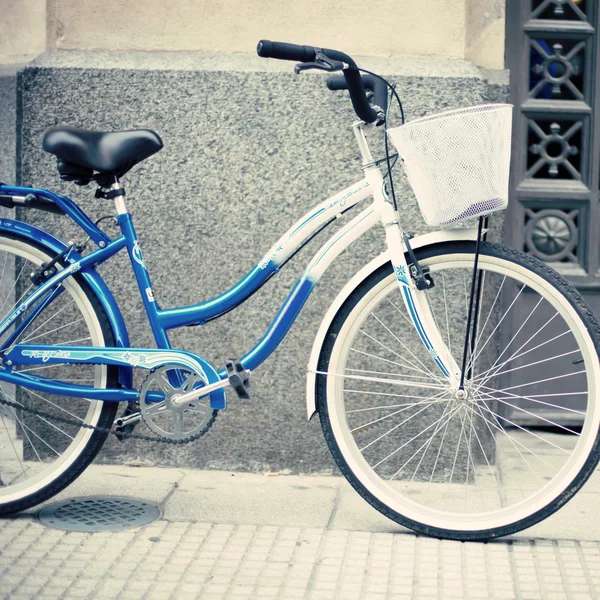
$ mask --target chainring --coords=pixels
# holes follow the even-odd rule
[[[174,403],[178,397],[195,389],[199,389],[206,384],[204,377],[198,373],[191,370],[174,365],[164,365],[151,371],[147,376],[141,386],[139,398],[140,413],[145,424],[155,433],[162,437],[180,442],[190,441],[196,437],[206,426],[213,413],[210,407],[210,396],[179,404]],[[165,395],[165,400],[158,402],[151,402],[147,400],[148,392],[159,392]]]

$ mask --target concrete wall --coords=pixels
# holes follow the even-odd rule
[[[11,64],[24,63],[34,58],[44,51],[46,47],[46,0],[0,0],[0,21],[2,29],[0,36],[0,64]]]
[[[310,0],[299,5],[268,0],[216,0],[212,2],[193,2],[189,0],[141,0],[137,2],[106,0],[101,3],[89,0],[0,0],[3,29],[12,33],[0,36],[0,64],[26,63],[45,50],[150,50],[224,52],[251,52],[260,38],[276,39],[342,48],[351,54],[370,56],[425,56],[468,59],[478,66],[501,69],[504,65],[504,0],[430,0],[425,4],[411,0],[379,0],[375,2],[350,4],[337,0],[326,3]]]
[[[492,69],[504,69],[505,43],[505,0],[467,0],[465,47],[465,58],[477,65]]]
[[[236,282],[295,220],[326,196],[363,177],[350,127],[355,118],[346,93],[329,93],[320,74],[293,75],[289,64],[250,57],[162,53],[104,53],[58,52],[45,55],[24,69],[21,85],[22,119],[20,126],[22,183],[51,188],[73,197],[93,218],[112,213],[112,205],[93,200],[93,189],[59,182],[53,158],[40,149],[44,130],[59,123],[104,130],[146,127],[157,130],[165,142],[165,150],[135,168],[124,180],[128,191],[127,201],[136,222],[145,257],[161,306],[187,305],[215,295]],[[312,342],[327,307],[349,277],[382,249],[381,231],[374,231],[351,247],[324,277],[283,344],[254,375],[257,399],[244,403],[231,396],[230,409],[222,414],[205,440],[184,448],[111,440],[99,459],[107,462],[144,460],[159,464],[256,471],[290,469],[295,472],[331,471],[332,463],[317,420],[306,422],[305,373]],[[322,235],[242,307],[203,327],[184,328],[173,333],[172,344],[198,353],[219,367],[224,356],[240,356],[258,341],[311,256],[325,240]],[[463,61],[389,61],[370,59],[363,66],[388,75],[397,82],[409,119],[427,113],[507,97],[504,85],[490,86],[477,69]],[[141,347],[153,343],[126,257],[118,256],[100,270],[123,308],[133,343]],[[409,232],[425,229],[405,180],[396,180]],[[68,220],[31,212],[27,216],[65,239],[82,239]],[[374,140],[378,156],[383,147]]]
[[[16,100],[17,96],[16,89],[17,78],[16,73],[16,68],[0,67],[0,181],[13,184],[15,183],[16,175]]]
[[[340,48],[352,55],[392,57],[399,56],[429,56],[449,58],[468,58],[483,67],[503,68],[504,42],[502,11],[504,0],[429,0],[425,3],[412,0],[377,0],[366,3],[341,0],[312,0],[296,3],[267,0],[215,0],[211,1],[171,0],[140,0],[133,2],[126,0],[48,0],[48,50],[150,50],[224,52],[252,52],[259,39],[271,39]]]

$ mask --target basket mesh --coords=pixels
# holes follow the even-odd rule
[[[414,120],[400,127],[387,131],[403,160],[407,176],[415,194],[425,221],[430,225],[442,225],[506,209],[508,202],[508,186],[510,161],[512,106],[505,104],[491,104],[454,110]]]

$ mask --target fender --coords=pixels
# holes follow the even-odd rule
[[[120,310],[109,288],[97,272],[93,269],[88,268],[81,271],[81,275],[92,289],[105,311],[115,337],[116,346],[124,348],[130,347],[128,332]],[[2,218],[0,222],[0,231],[8,232],[41,245],[51,253],[57,254],[65,250],[69,246],[47,232],[32,225],[19,221]],[[124,387],[129,388],[133,387],[132,380],[132,368],[119,366],[118,371],[118,381]],[[77,253],[72,252],[73,257],[80,258]]]
[[[326,335],[335,316],[343,304],[358,285],[372,273],[390,260],[389,252],[385,251],[366,265],[350,279],[332,303],[322,321],[314,341],[307,369],[306,399],[307,419],[310,420],[317,410],[316,401],[316,373],[318,361]],[[477,237],[477,228],[462,228],[437,231],[421,235],[411,239],[410,245],[414,249],[449,241],[475,241]]]

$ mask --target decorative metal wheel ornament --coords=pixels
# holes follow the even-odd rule
[[[205,382],[202,376],[195,372],[171,365],[165,365],[150,372],[142,384],[139,400],[141,414],[144,421],[152,431],[163,437],[178,440],[185,440],[193,437],[204,428],[212,413],[209,396],[179,404],[175,402],[181,395],[204,386]],[[158,392],[165,395],[165,400],[158,402],[151,402],[148,398],[150,392]]]
[[[578,211],[565,212],[555,209],[546,209],[535,213],[531,213],[531,217],[526,227],[525,235],[529,250],[543,260],[552,261],[559,261],[569,257],[573,252],[578,242],[577,228],[573,220]]]

